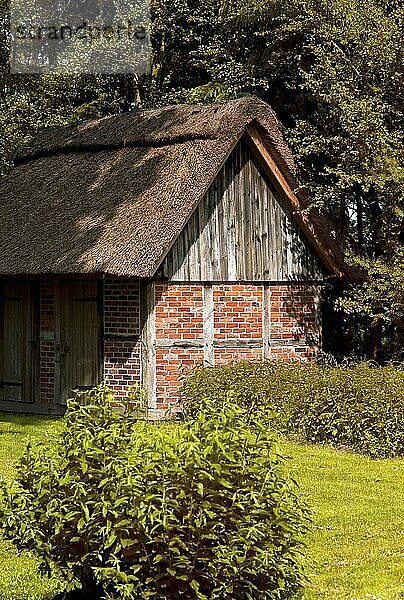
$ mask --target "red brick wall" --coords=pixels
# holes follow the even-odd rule
[[[190,342],[197,340],[203,341],[203,289],[201,284],[169,284],[165,282],[157,282],[155,290],[156,298],[156,309],[155,313],[156,327],[156,340],[172,340]],[[157,408],[162,408],[175,401],[178,397],[178,390],[180,386],[180,377],[183,372],[203,362],[203,348],[156,348],[156,386]]]
[[[156,282],[156,338],[164,338],[190,340],[199,339],[203,339],[203,305],[202,286],[193,284],[168,284],[164,282]]]
[[[263,294],[261,285],[241,284],[235,284],[213,285],[214,309],[214,335],[216,339],[243,338],[262,338],[263,325],[262,312]]]
[[[319,335],[318,326],[318,317],[315,304],[316,298],[316,290],[315,286],[294,284],[289,286],[283,285],[271,286],[271,338],[288,340],[292,341],[311,340]]]
[[[188,370],[198,365],[203,364],[203,349],[194,348],[188,349],[157,349],[156,354],[156,385],[157,409],[166,408],[179,400],[179,389],[181,385],[181,376]]]
[[[273,360],[282,360],[286,361],[297,360],[305,360],[303,361],[311,360],[315,358],[318,350],[314,347],[309,347],[305,346],[299,347],[281,346],[271,348],[271,353],[270,358]]]
[[[235,349],[229,348],[223,349],[215,348],[214,354],[215,362],[215,366],[227,364],[232,362],[251,361],[259,361],[263,359],[263,354],[261,348],[233,348]]]
[[[107,279],[104,283],[104,379],[110,388],[120,395],[130,386],[140,382],[141,375],[140,332],[140,291],[139,280],[131,280]]]
[[[55,328],[55,285],[53,281],[41,282],[40,287],[40,339],[39,343],[40,355],[40,402],[46,404],[55,402],[55,340],[47,341],[41,338],[48,336],[54,336]]]
[[[263,290],[262,285],[244,284],[219,284],[213,286],[214,310],[214,338],[223,340],[233,338],[250,339],[259,339],[263,337]],[[247,360],[257,361],[262,359],[263,353],[262,348],[214,348],[214,365],[219,365]]]
[[[188,369],[203,363],[204,356],[203,345],[203,284],[169,284],[159,281],[156,285],[156,375],[157,407],[165,407],[179,399],[180,376]],[[240,360],[260,360],[264,359],[261,341],[263,337],[263,319],[264,287],[260,284],[237,284],[213,284],[214,322],[214,339],[216,343],[214,350],[214,363],[218,365]],[[315,357],[320,332],[317,307],[318,286],[291,284],[289,285],[270,285],[270,348],[267,358],[287,360],[309,360]],[[244,348],[230,347],[218,347],[221,341],[236,339],[249,340],[253,343],[259,343],[259,347]],[[161,348],[162,343],[168,341],[186,344],[200,344],[200,347]]]
[[[156,399],[158,408],[163,408],[177,400],[181,374],[191,367],[204,363],[203,284],[169,284],[165,282],[157,282],[155,288],[156,298],[155,321],[156,345]],[[141,305],[139,280],[106,279],[104,283],[104,377],[108,385],[120,395],[127,387],[141,381],[141,346],[140,337],[142,326],[140,310]],[[261,342],[263,336],[263,317],[264,289],[261,284],[238,284],[212,284],[214,311],[214,361],[217,365],[239,360],[260,360],[264,357]],[[318,287],[308,285],[270,285],[270,347],[268,357],[285,360],[298,359],[307,360],[314,357],[318,346],[319,326],[316,310]],[[41,402],[48,403],[54,401],[55,369],[55,341],[40,340],[40,378]],[[42,332],[55,332],[55,285],[45,281],[41,286],[40,308],[41,312],[40,326]],[[219,347],[225,342],[236,338],[243,340],[250,339],[256,347]],[[176,347],[161,347],[166,343],[175,341]]]

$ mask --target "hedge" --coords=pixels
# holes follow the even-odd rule
[[[183,382],[184,410],[186,414],[194,414],[204,406],[220,406],[222,399],[230,393],[236,404],[257,412],[271,428],[282,433],[298,435],[302,440],[315,443],[328,443],[347,448],[375,457],[399,457],[404,455],[404,370],[398,366],[376,367],[369,363],[335,366],[308,364],[301,362],[266,361],[257,363],[245,363],[209,368],[197,368],[188,374]]]

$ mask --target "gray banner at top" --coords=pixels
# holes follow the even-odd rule
[[[12,73],[144,73],[150,71],[150,8],[148,0],[12,0],[10,17],[11,48],[10,65]]]

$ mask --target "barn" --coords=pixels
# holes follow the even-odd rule
[[[308,203],[296,165],[275,114],[265,102],[251,96],[219,105],[174,107],[116,115],[76,126],[46,129],[21,150],[12,173],[0,183],[1,212],[0,267],[0,410],[31,413],[61,414],[72,389],[86,390],[104,379],[118,395],[135,382],[145,386],[150,409],[160,411],[177,401],[181,372],[198,364],[215,365],[243,359],[312,359],[321,345],[320,295],[325,281],[347,277],[347,268],[332,224],[318,212],[304,210]]]

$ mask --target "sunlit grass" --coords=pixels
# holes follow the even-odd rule
[[[314,513],[315,530],[309,541],[309,572],[311,581],[304,596],[305,600],[324,599],[331,600],[371,600],[375,598],[385,600],[404,598],[404,460],[373,460],[353,453],[337,451],[326,447],[303,445],[286,442],[283,449],[289,456],[302,491]]]

